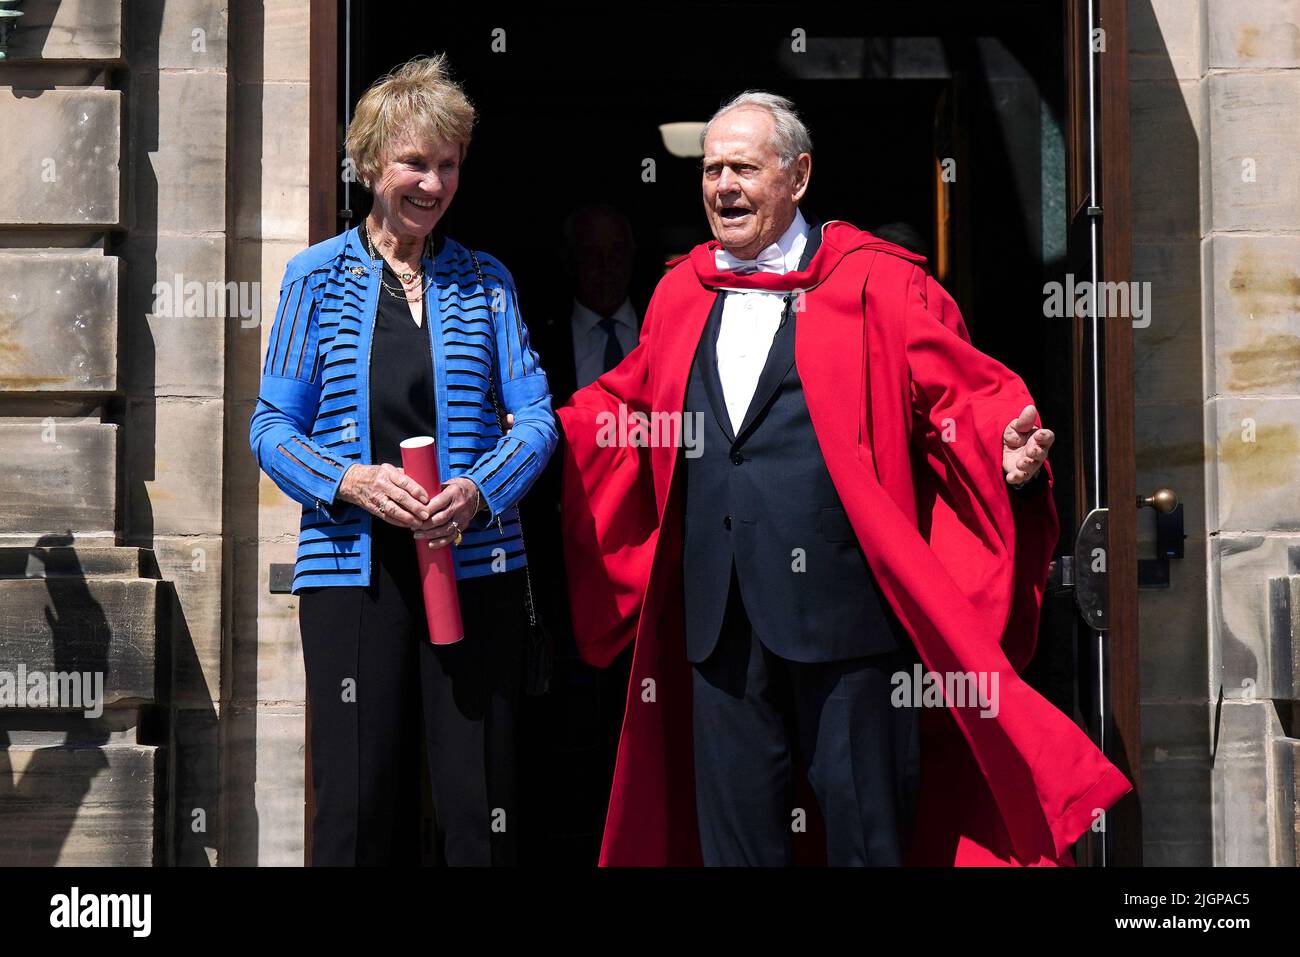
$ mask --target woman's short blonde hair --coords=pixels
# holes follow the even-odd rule
[[[469,144],[477,113],[460,86],[450,78],[445,54],[414,58],[376,81],[361,97],[346,135],[345,152],[364,182],[373,182],[394,149],[409,135],[420,144],[454,144],[460,146],[462,159]]]

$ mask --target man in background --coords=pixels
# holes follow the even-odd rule
[[[631,649],[608,669],[600,671],[580,661],[572,633],[559,520],[560,459],[555,457],[522,504],[526,542],[533,554],[551,558],[530,564],[535,605],[555,642],[557,659],[549,695],[527,700],[521,715],[520,756],[523,813],[529,815],[521,842],[521,862],[593,865],[597,860],[625,700]],[[636,247],[631,222],[615,206],[585,203],[570,214],[562,227],[565,286],[551,290],[550,307],[540,303],[528,310],[534,346],[546,367],[555,406],[566,403],[573,393],[617,365],[638,344],[640,317],[629,297]]]
[[[540,317],[534,308],[533,344],[543,359],[551,363],[555,371],[548,370],[554,405],[564,404],[573,393],[613,367],[638,343],[640,318],[629,297],[636,246],[630,221],[616,208],[607,204],[587,204],[575,210],[564,222],[562,254],[567,282],[566,297]]]

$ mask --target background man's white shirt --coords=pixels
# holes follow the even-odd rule
[[[604,368],[604,357],[608,336],[600,324],[602,317],[579,302],[574,301],[571,321],[576,388],[583,388],[608,370]],[[639,337],[637,314],[629,300],[625,300],[612,316],[615,321],[615,336],[623,350],[625,357],[637,345]]]

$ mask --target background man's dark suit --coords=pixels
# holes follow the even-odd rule
[[[594,865],[598,858],[631,665],[631,647],[607,669],[597,670],[580,661],[572,633],[559,511],[563,455],[556,453],[523,501],[521,509],[535,603],[556,644],[557,661],[549,695],[527,699],[520,714],[521,863]],[[626,219],[609,207],[582,207],[565,223],[566,282],[547,286],[535,281],[524,293],[523,309],[533,346],[548,377],[554,408],[566,404],[578,387],[571,320],[576,299],[587,285],[580,272],[602,264],[586,265],[577,248],[587,241],[588,212],[607,220],[618,219],[631,234]],[[608,303],[628,297],[625,286],[604,295]]]

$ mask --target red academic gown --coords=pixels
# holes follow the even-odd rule
[[[997,717],[981,717],[978,704],[923,708],[921,789],[909,864],[1073,866],[1069,847],[1132,786],[1073,721],[1050,704],[1017,675],[1032,658],[1043,589],[1059,526],[1049,488],[1018,497],[1007,488],[1002,467],[1002,431],[1032,399],[1020,378],[971,345],[955,304],[910,253],[843,222],[830,222],[806,271],[740,276],[715,269],[713,240],[681,258],[661,281],[648,308],[638,345],[624,360],[557,411],[564,431],[563,521],[575,633],[583,659],[602,668],[635,640],[633,665],[600,859],[601,865],[684,865],[701,863],[693,773],[691,678],[683,637],[681,484],[678,452],[657,428],[620,445],[615,423],[629,414],[681,413],[690,369],[718,286],[801,291],[794,355],[812,421],[828,470],[871,569],[929,671],[997,675]]]

